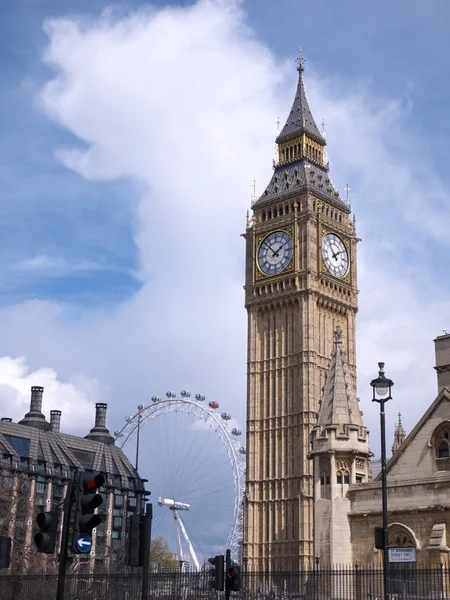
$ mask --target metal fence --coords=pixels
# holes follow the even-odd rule
[[[352,567],[348,568],[318,569],[296,572],[242,573],[241,590],[231,594],[232,600],[383,600],[383,575],[381,569]],[[414,564],[390,569],[389,583],[391,600],[450,600],[450,587],[449,570],[442,566],[437,568],[420,568]],[[140,600],[142,581],[140,574],[96,574],[90,575],[78,574],[66,576],[64,600]],[[151,573],[149,583],[149,600],[223,600],[224,593],[211,590],[208,569],[200,572],[163,572]],[[0,575],[0,600],[56,600],[57,575]]]

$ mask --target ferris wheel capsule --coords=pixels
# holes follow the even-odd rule
[[[238,436],[241,435],[242,432],[238,429],[237,428],[233,428],[232,431],[231,431],[234,436]]]
[[[171,391],[167,391],[166,394],[165,394],[168,399],[172,398],[176,398],[176,394],[175,393]]]
[[[210,403],[209,401],[209,407],[213,409],[215,409],[219,408],[219,404],[215,401],[211,401]]]
[[[196,394],[195,399],[198,401],[203,401],[205,400],[205,396],[201,394]]]
[[[231,419],[231,415],[227,413],[225,413],[225,412],[221,414],[221,417],[222,419],[227,421]]]
[[[246,449],[244,447],[240,447],[239,449],[239,453],[243,455],[247,454],[246,453]]]
[[[161,400],[160,397],[156,396],[152,396],[151,400],[154,402],[159,402]]]
[[[190,397],[190,393],[188,391],[184,390],[183,389],[180,393],[183,398],[187,398]]]

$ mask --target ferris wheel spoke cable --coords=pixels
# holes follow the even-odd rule
[[[201,491],[204,485],[206,485],[209,487],[223,482],[227,478],[223,475],[227,475],[230,480],[231,476],[231,470],[220,473],[214,477],[208,477],[202,472],[198,473],[198,468],[192,475],[192,476],[185,480],[183,484],[180,482],[179,488],[181,493],[182,491],[186,491],[186,488],[193,493],[195,491]],[[212,467],[217,469],[217,465]],[[197,474],[196,479],[193,477]],[[212,473],[215,471],[211,471]]]
[[[211,478],[210,474],[216,472],[213,470],[205,472],[205,461],[201,459],[201,455],[204,451],[204,447],[200,447],[198,451],[198,457],[189,458],[189,468],[182,468],[183,475],[177,480],[177,486],[180,494],[196,490],[195,486],[203,484],[210,486],[215,482],[215,478]],[[212,460],[213,469],[217,468],[216,460]],[[191,462],[197,466],[192,470],[191,467]],[[227,467],[230,473],[232,470],[230,466]],[[190,456],[188,452],[186,452],[186,456]],[[224,478],[221,476],[218,481]],[[226,458],[222,455],[222,459]]]
[[[148,406],[144,411],[139,422],[139,415],[135,415],[121,431],[123,439],[121,447],[134,445],[136,451],[138,423],[141,437],[141,469],[147,470],[152,491],[165,498],[171,498],[191,504],[189,512],[183,516],[183,522],[190,538],[196,541],[199,550],[217,548],[217,540],[228,540],[233,548],[231,535],[235,535],[236,511],[243,494],[242,479],[243,457],[238,453],[239,447],[227,422],[223,422],[218,415],[198,402],[177,398]],[[168,511],[155,511],[154,528],[173,540],[173,515]],[[151,423],[151,428],[145,426]]]
[[[195,438],[195,433],[193,429],[193,421],[191,418],[190,423],[190,427],[185,427],[183,438],[178,441],[179,447],[182,451],[182,456],[180,456],[181,460],[177,460],[177,465],[174,471],[173,476],[178,483],[177,486],[180,491],[184,486],[184,482],[189,481],[192,476],[192,466],[196,464],[198,469],[199,460],[202,449],[199,443]],[[195,443],[198,448],[195,455],[193,455]],[[189,468],[186,468],[185,462],[189,459]],[[188,435],[189,434],[190,439],[188,442]]]
[[[198,461],[195,461],[197,466],[192,472],[186,474],[186,478],[189,478],[190,482],[195,483],[199,480],[194,478],[199,471],[201,476],[206,477],[205,471],[201,472],[204,467],[203,461],[200,460],[202,452],[205,451],[203,447],[199,447],[197,458],[198,458]],[[208,459],[214,468],[215,460],[211,460],[211,456],[215,453],[210,449],[208,449]],[[229,465],[229,460],[227,454],[223,452],[219,454],[218,458],[223,458]],[[222,446],[223,448],[223,444],[221,442],[220,447],[217,440],[215,440],[215,446],[219,448]],[[228,469],[232,470],[231,465]],[[217,450],[217,448],[213,448],[213,450]]]

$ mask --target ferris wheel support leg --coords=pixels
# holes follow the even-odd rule
[[[200,565],[196,555],[194,549],[188,536],[182,521],[178,514],[178,518],[179,526],[182,532],[184,538],[188,547],[190,556],[198,572],[199,570],[200,572]]]
[[[180,534],[180,530],[178,526],[177,525],[177,521],[179,520],[179,516],[176,510],[173,510],[175,536],[177,544],[177,549],[178,559],[181,564],[185,563],[184,562],[184,559],[181,542]]]

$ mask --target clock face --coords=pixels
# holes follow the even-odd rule
[[[261,244],[258,251],[258,264],[261,271],[267,275],[274,275],[283,271],[289,264],[293,255],[293,241],[289,234],[283,231],[277,231],[268,235]]]
[[[326,235],[325,235],[322,241],[322,258],[329,272],[334,276],[340,278],[344,276],[347,273],[349,264],[348,253],[344,243],[337,235],[331,233]]]

